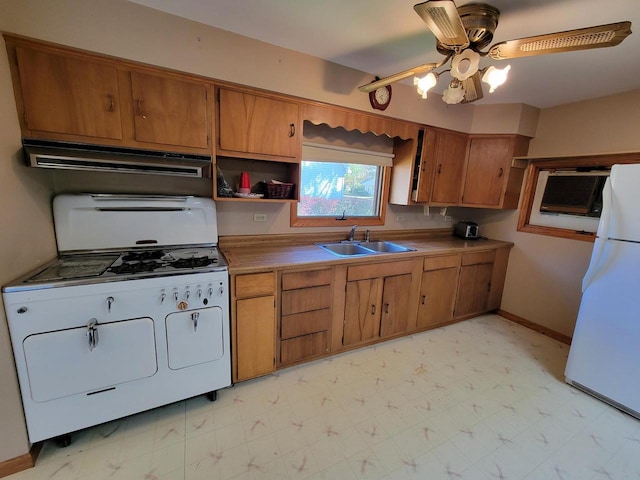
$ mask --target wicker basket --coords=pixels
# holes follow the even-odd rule
[[[294,184],[290,183],[266,183],[266,198],[275,199],[287,199],[291,197],[293,189]]]

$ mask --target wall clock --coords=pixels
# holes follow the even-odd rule
[[[385,110],[388,106],[390,104],[392,92],[390,84],[379,88],[373,91],[369,92],[369,97],[371,105],[374,109]],[[376,77],[376,80],[379,80],[379,77]]]

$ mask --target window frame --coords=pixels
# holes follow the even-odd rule
[[[615,164],[640,163],[640,152],[631,152],[629,153],[617,153],[579,156],[533,158],[529,157],[518,158],[518,160],[528,160],[529,164],[527,168],[522,197],[522,201],[517,226],[517,231],[590,242],[594,242],[596,234],[591,232],[582,232],[570,229],[536,225],[530,223],[535,194],[540,172],[545,171],[566,170],[587,167],[593,168],[600,167],[609,168]]]
[[[298,203],[292,203],[290,207],[290,227],[330,227],[337,226],[342,227],[346,224],[356,223],[362,226],[379,226],[384,225],[387,205],[389,196],[391,171],[391,167],[382,166],[381,176],[380,209],[378,216],[345,216],[344,218],[323,216],[324,217],[300,216],[297,215]]]

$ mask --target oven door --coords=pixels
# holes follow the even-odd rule
[[[171,370],[178,370],[183,368],[218,360],[224,355],[223,309],[217,306],[213,307],[172,313],[166,317],[166,328],[168,355],[168,365]]]
[[[87,326],[34,334],[26,337],[23,342],[24,353],[31,397],[36,402],[44,402],[81,393],[90,395],[114,389],[116,385],[151,376],[157,372],[157,365],[154,326],[153,319],[146,317],[106,323],[89,322]]]

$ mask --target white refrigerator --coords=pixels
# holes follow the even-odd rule
[[[583,280],[582,288],[583,294],[565,372],[567,382],[640,419],[640,164],[628,165],[614,165],[603,191],[603,207],[590,264]]]

